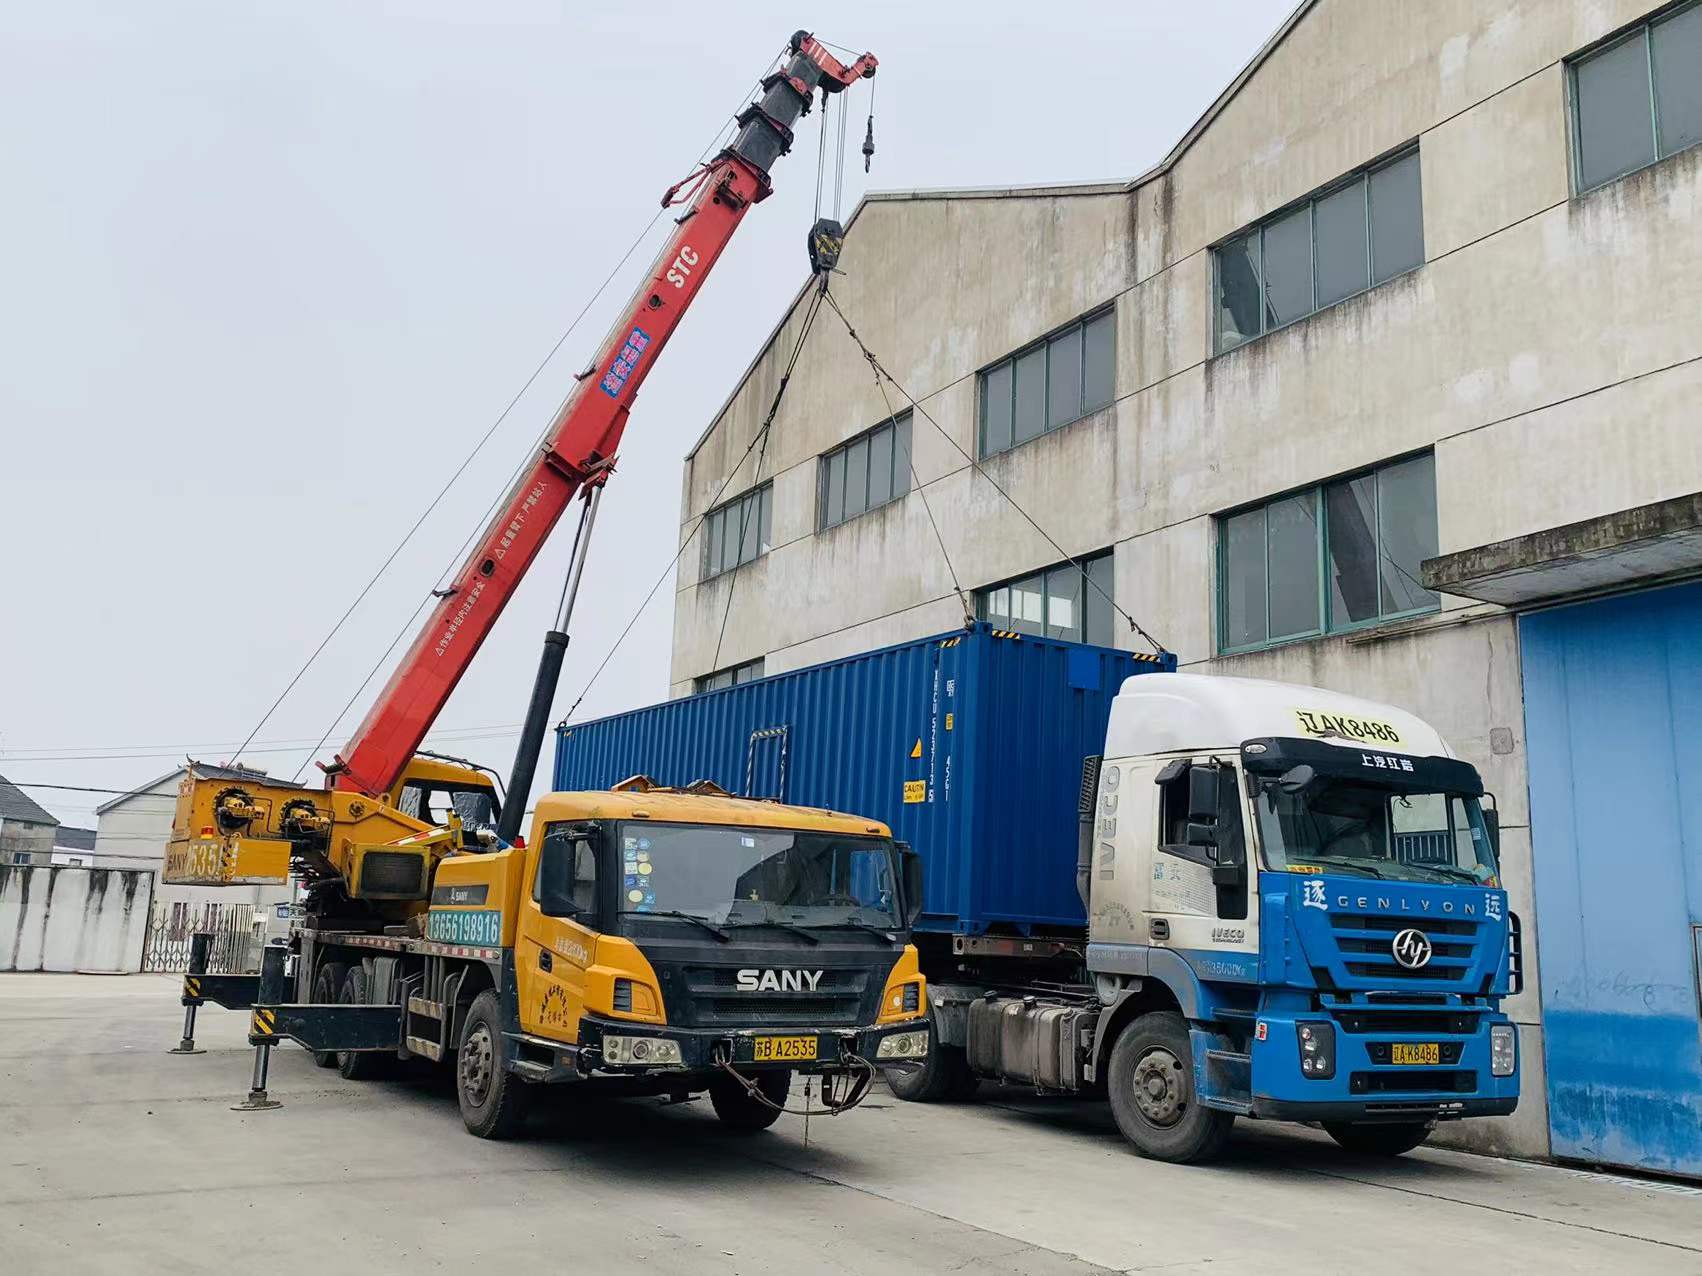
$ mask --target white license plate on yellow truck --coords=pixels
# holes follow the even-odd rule
[[[753,1044],[753,1062],[810,1061],[817,1059],[817,1038],[813,1036],[770,1036],[755,1038]]]

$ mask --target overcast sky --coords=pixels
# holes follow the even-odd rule
[[[125,788],[167,772],[184,756],[227,758],[546,353],[793,29],[822,19],[821,37],[879,55],[874,171],[848,163],[845,213],[863,190],[1129,178],[1161,157],[1282,21],[1293,0],[1150,0],[1098,5],[989,2],[584,6],[556,3],[54,1],[0,6],[0,506],[0,771],[13,780]],[[674,553],[682,459],[803,279],[816,172],[814,113],[795,152],[775,165],[776,195],[751,213],[639,395],[591,554],[556,716],[575,699]],[[440,574],[558,403],[660,242],[652,238],[572,337],[243,757],[276,772],[293,773]],[[433,744],[506,768],[572,536],[565,520],[444,714]],[[667,695],[673,584],[670,576],[584,701],[581,718],[644,704]],[[28,789],[66,823],[91,823],[99,795]],[[380,673],[319,755],[341,746],[382,683]]]

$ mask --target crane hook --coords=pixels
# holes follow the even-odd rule
[[[871,109],[867,122],[866,134],[861,149],[865,165],[865,173],[869,172],[871,159],[875,151],[875,147],[873,131],[873,114]]]

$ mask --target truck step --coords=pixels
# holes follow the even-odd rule
[[[445,1017],[445,1003],[428,999],[415,995],[407,998],[407,1009],[410,1014],[440,1020]]]
[[[406,1049],[410,1052],[435,1062],[441,1061],[443,1050],[440,1044],[427,1038],[410,1035],[405,1038]]]
[[[542,1082],[548,1080],[551,1074],[551,1069],[548,1065],[528,1060],[516,1060],[510,1065],[513,1072],[518,1076],[526,1080]]]

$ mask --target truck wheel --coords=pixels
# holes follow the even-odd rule
[[[1403,1154],[1421,1145],[1429,1136],[1433,1127],[1430,1122],[1368,1123],[1325,1122],[1322,1127],[1343,1149],[1360,1154],[1390,1157]]]
[[[341,962],[327,961],[320,966],[313,983],[310,999],[313,1004],[333,1004],[339,1002],[341,989],[347,974],[347,965]],[[337,1066],[339,1062],[338,1051],[314,1051],[311,1055],[318,1066],[325,1068]]]
[[[980,1082],[968,1064],[965,1051],[961,1048],[940,1044],[932,1013],[928,1016],[929,1036],[929,1052],[920,1066],[886,1069],[883,1074],[894,1096],[904,1101],[926,1103],[969,1099],[974,1093]]]
[[[477,1137],[496,1140],[513,1138],[524,1126],[531,1096],[529,1087],[507,1069],[502,1041],[500,1011],[496,992],[488,989],[476,996],[467,1012],[455,1064],[458,1103],[466,1129]]]
[[[389,1061],[379,1052],[338,1051],[335,1056],[339,1074],[349,1080],[371,1080],[383,1076]],[[363,964],[355,964],[349,968],[341,986],[341,994],[337,1000],[343,1004],[368,1004],[368,983]]]
[[[1193,1091],[1191,1046],[1186,1022],[1179,1013],[1165,1011],[1143,1014],[1124,1027],[1112,1050],[1109,1068],[1108,1093],[1113,1115],[1123,1135],[1142,1156],[1177,1163],[1204,1161],[1216,1156],[1228,1139],[1234,1115],[1199,1105]]]
[[[732,1130],[743,1132],[754,1132],[766,1129],[775,1123],[781,1113],[755,1098],[733,1078],[723,1075],[711,1079],[709,1090],[712,1105],[720,1121]],[[791,1078],[790,1070],[758,1072],[753,1079],[759,1092],[774,1105],[783,1105],[788,1095]]]

